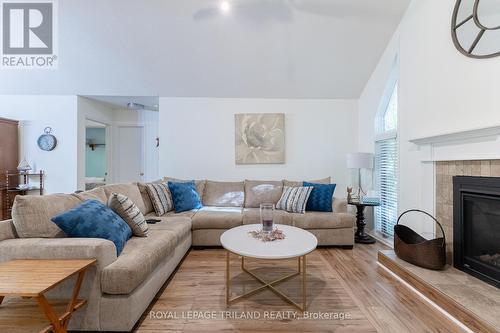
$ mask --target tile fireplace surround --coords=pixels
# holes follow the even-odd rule
[[[446,234],[447,242],[447,262],[452,265],[453,251],[453,189],[452,176],[472,176],[495,177],[500,177],[500,160],[482,160],[480,161],[441,161],[435,162],[436,184],[436,218],[441,223]]]

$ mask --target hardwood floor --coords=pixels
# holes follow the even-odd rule
[[[17,297],[6,297],[0,308],[0,333],[33,333],[42,331],[48,326],[49,322],[40,308],[34,299],[21,298]],[[65,312],[68,302],[67,300],[63,301],[50,301],[50,303],[56,313],[61,314]]]
[[[301,313],[267,290],[226,308],[224,283],[225,261],[225,251],[220,249],[192,250],[169,282],[159,294],[134,331],[143,333],[160,332],[219,332],[223,331],[276,332],[463,332],[459,327],[393,277],[377,264],[377,250],[388,248],[380,244],[369,245],[358,245],[352,250],[321,248],[308,256],[308,310],[311,315],[318,316],[322,314],[323,318],[304,318]],[[296,270],[296,261],[265,262],[248,260],[248,267],[271,280]],[[239,259],[233,255],[231,269],[233,273],[233,293],[238,294],[260,285],[239,270]],[[297,277],[277,287],[296,300],[300,299],[300,279]]]
[[[302,319],[302,314],[268,290],[262,292],[226,308],[225,301],[225,251],[221,249],[191,250],[170,280],[164,287],[136,327],[136,333],[170,332],[233,332],[376,332],[393,333],[416,332],[463,332],[458,326],[410,290],[377,264],[377,251],[388,248],[379,244],[369,245],[358,245],[352,250],[321,248],[308,256],[308,311],[314,315],[324,314],[349,317],[342,320],[335,318]],[[0,333],[36,332],[48,323],[33,301],[16,298],[6,298],[3,304],[9,305],[0,309]],[[297,269],[297,261],[259,262],[247,260],[248,267],[269,279],[277,278]],[[233,255],[231,269],[233,273],[233,293],[238,294],[260,285],[239,270],[239,259]],[[277,287],[296,300],[300,300],[300,278],[296,277]],[[64,308],[65,303],[57,304],[60,313]],[[23,328],[11,323],[23,323]]]

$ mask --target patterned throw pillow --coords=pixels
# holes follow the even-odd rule
[[[167,185],[163,183],[147,183],[146,188],[147,192],[150,198],[154,209],[157,216],[161,216],[170,211],[174,209],[174,207],[170,191]]]
[[[121,253],[127,241],[132,236],[132,231],[125,221],[108,207],[97,200],[88,200],[73,208],[56,216],[51,219],[57,226],[65,232],[68,237],[87,238],[100,238],[110,240],[115,244],[117,252],[117,257]]]
[[[336,185],[337,184],[323,184],[304,182],[302,186],[314,186],[312,191],[307,202],[306,211],[332,212],[333,195]]]
[[[132,230],[133,235],[141,237],[146,237],[148,234],[148,226],[146,220],[144,216],[136,205],[126,196],[122,194],[116,193],[112,193],[108,201],[108,206],[124,220],[129,226]]]
[[[168,186],[171,193],[174,204],[175,212],[178,213],[195,209],[198,209],[202,207],[201,198],[196,190],[196,186],[194,181],[179,183],[169,181]]]
[[[276,206],[277,209],[282,210],[293,213],[304,213],[306,208],[306,204],[313,188],[312,186],[304,187],[294,187],[284,186],[283,192],[281,197]]]

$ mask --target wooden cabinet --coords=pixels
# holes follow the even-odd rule
[[[6,177],[7,171],[16,171],[19,161],[18,150],[19,152],[18,141],[18,121],[0,118],[0,220],[2,220],[10,218],[10,213],[6,206],[6,202],[8,193],[6,190]]]

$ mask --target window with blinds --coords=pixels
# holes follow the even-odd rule
[[[380,201],[381,205],[375,209],[375,229],[384,236],[393,237],[393,229],[396,222],[398,213],[397,204],[398,176],[398,151],[397,138],[394,134],[394,136],[376,141],[375,146],[375,163],[376,183],[380,196]]]
[[[381,205],[375,209],[375,216],[374,226],[377,233],[384,237],[393,238],[393,229],[397,219],[398,209],[397,210],[398,196],[398,142],[397,138],[398,118],[398,61],[395,59],[391,74],[384,92],[376,121],[375,156],[375,184],[380,196],[380,201]]]

